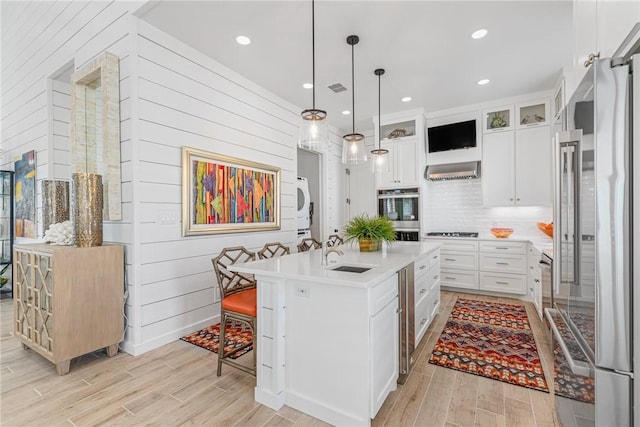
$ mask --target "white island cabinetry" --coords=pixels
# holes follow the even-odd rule
[[[415,346],[417,347],[424,336],[430,324],[438,313],[440,305],[440,251],[438,250],[422,256],[414,262],[415,327],[414,331],[415,337]]]
[[[287,405],[334,425],[368,426],[388,395],[397,387],[399,359],[398,271],[422,258],[425,254],[437,252],[438,245],[433,243],[395,242],[386,252],[361,253],[346,246],[339,247],[345,252],[343,256],[329,255],[330,265],[321,265],[322,254],[319,250],[230,266],[233,270],[254,274],[258,282],[257,373],[255,393],[256,401],[274,409]],[[363,266],[370,269],[362,273],[335,271],[336,266]]]

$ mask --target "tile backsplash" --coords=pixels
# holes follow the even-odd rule
[[[551,222],[553,213],[552,207],[484,207],[482,203],[482,179],[470,179],[468,180],[434,181],[427,181],[422,202],[425,222],[423,232],[436,231],[466,231],[483,233],[490,233],[490,227],[509,227],[514,229],[514,234],[527,236],[545,238],[544,234],[537,229],[536,222]]]

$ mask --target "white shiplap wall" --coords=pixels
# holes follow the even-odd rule
[[[134,354],[149,349],[216,321],[219,314],[217,286],[210,260],[225,247],[241,244],[252,250],[259,250],[266,242],[279,241],[294,248],[296,237],[296,146],[300,108],[289,104],[206,56],[142,21],[138,22],[136,71],[138,140],[133,187],[139,199],[136,203],[139,220],[136,227],[139,238],[138,265],[140,335],[135,343]],[[281,231],[181,237],[181,146],[187,146],[220,154],[268,164],[281,168]],[[334,153],[335,149],[323,156],[324,191],[332,197],[340,197],[340,180],[334,176],[341,160]],[[339,209],[329,207],[325,213],[327,228],[343,221]]]
[[[138,354],[176,339],[182,335],[215,321],[219,314],[216,285],[210,260],[224,247],[242,244],[255,250],[266,242],[278,240],[293,247],[296,237],[295,209],[296,143],[300,108],[287,103],[209,58],[132,16],[131,12],[142,3],[95,2],[39,2],[2,4],[2,168],[12,170],[14,158],[31,149],[37,150],[38,179],[70,179],[68,153],[69,86],[57,78],[71,63],[76,70],[106,50],[120,56],[121,153],[123,220],[105,222],[104,241],[124,244],[126,249],[127,327],[123,348],[130,353]],[[180,149],[184,145],[281,167],[281,231],[188,237],[181,236],[181,166]],[[344,223],[344,205],[333,202],[344,199],[340,158],[341,140],[336,130],[331,129],[332,149],[323,155],[322,170],[326,203],[324,227],[329,233]]]
[[[120,57],[121,83],[121,129],[122,137],[121,156],[124,170],[130,158],[131,144],[129,139],[131,123],[128,107],[130,88],[128,83],[129,31],[131,26],[130,11],[136,8],[141,2],[2,2],[2,93],[1,110],[2,130],[0,168],[13,170],[14,159],[35,148],[37,154],[37,184],[38,196],[36,203],[40,219],[40,184],[43,179],[70,179],[69,166],[69,136],[70,102],[69,67],[77,69],[107,49]],[[123,221],[104,223],[104,241],[125,244],[128,283],[132,284],[131,241],[130,231],[132,220],[131,191],[124,191],[127,185],[127,175],[123,172]],[[127,312],[129,319],[135,316],[134,312]],[[41,220],[37,226],[41,234]]]

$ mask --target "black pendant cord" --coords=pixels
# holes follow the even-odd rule
[[[315,2],[316,1],[312,0],[312,86],[312,107],[315,111]]]
[[[354,47],[355,43],[351,45],[352,49],[352,133],[355,134],[355,89],[354,68]]]
[[[378,145],[378,150],[380,153],[381,147],[381,76],[384,71],[380,72],[379,73],[377,69],[375,74],[378,74],[379,85],[378,90],[379,97],[378,98],[379,115],[378,126],[378,134],[379,138]]]
[[[378,148],[371,151],[372,154],[379,155],[383,155],[388,153],[390,151],[381,148],[381,141],[382,137],[381,132],[381,76],[385,73],[384,69],[380,68],[375,70],[374,73],[378,78],[378,110],[379,115],[378,122]]]

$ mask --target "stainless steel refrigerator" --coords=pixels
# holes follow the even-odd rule
[[[551,327],[554,358],[554,390],[557,415],[564,427],[588,425],[607,426],[628,426],[640,424],[640,412],[634,418],[634,338],[639,337],[640,327],[633,329],[634,314],[640,320],[640,304],[633,302],[640,298],[640,282],[634,274],[634,261],[638,265],[638,249],[640,174],[640,125],[640,54],[632,55],[633,50],[625,57],[595,60],[565,107],[564,116],[566,130],[555,135],[556,185],[554,211],[554,308],[545,311]]]

